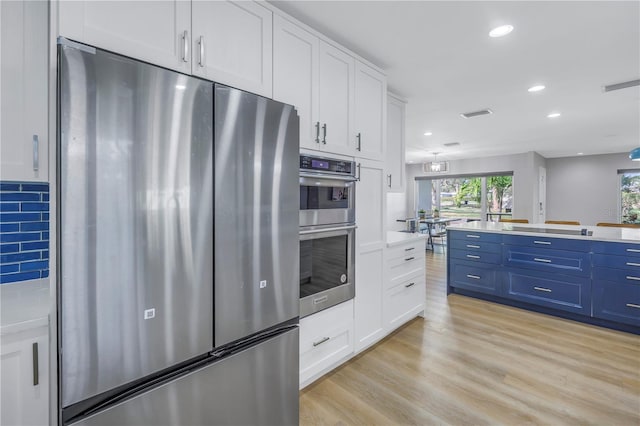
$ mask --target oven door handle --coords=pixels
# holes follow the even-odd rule
[[[356,177],[349,175],[342,175],[316,174],[310,173],[300,172],[299,176],[304,178],[319,179],[339,180],[344,181],[350,181],[354,182],[358,180]]]
[[[306,230],[300,230],[299,233],[300,235],[304,235],[322,233],[338,231],[342,231],[356,229],[358,225],[349,225],[347,226],[335,227]]]

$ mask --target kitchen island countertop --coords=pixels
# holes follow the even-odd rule
[[[399,245],[427,239],[427,234],[417,233],[412,233],[396,231],[388,231],[386,240],[387,244],[387,247],[393,247]]]

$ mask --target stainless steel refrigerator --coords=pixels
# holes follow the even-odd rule
[[[58,48],[58,201],[58,338],[60,424],[97,425],[135,425],[292,424],[298,423],[298,315],[299,310],[298,175],[298,116],[292,106],[120,56],[61,38]]]

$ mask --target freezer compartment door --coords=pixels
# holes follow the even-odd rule
[[[220,346],[297,317],[299,310],[299,251],[298,234],[299,212],[299,142],[299,120],[295,110],[292,106],[216,84],[214,109],[215,121],[215,285],[215,345]]]
[[[63,408],[208,352],[213,348],[213,124],[213,84],[99,50],[93,52],[60,45],[59,115],[60,242],[61,400]]]
[[[99,413],[72,424],[77,426],[150,425],[255,425],[259,424],[284,425],[297,425],[299,413],[298,392],[298,356],[299,334],[298,327],[215,363],[202,368]]]

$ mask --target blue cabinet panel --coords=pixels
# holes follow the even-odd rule
[[[640,326],[640,285],[594,280],[593,283],[593,316],[595,317],[633,325]]]
[[[591,285],[589,277],[562,276],[558,274],[510,269],[505,272],[505,284],[504,295],[509,298],[551,308],[572,312],[590,315],[591,305]]]
[[[544,249],[565,250],[584,252],[589,252],[591,249],[591,242],[587,240],[577,239],[567,239],[555,238],[539,237],[515,235],[503,235],[503,243],[506,245],[516,245],[530,247],[535,247]]]
[[[498,266],[501,262],[501,255],[497,253],[488,253],[468,250],[464,250],[452,248],[449,253],[449,257],[476,262],[480,262],[493,264]]]
[[[636,285],[640,286],[640,271],[635,272],[627,270],[621,269],[616,269],[601,267],[594,267],[592,276],[594,280],[605,280],[618,283],[624,283],[632,285]]]
[[[455,259],[450,259],[450,270],[449,285],[453,287],[457,287],[469,290],[496,295],[500,294],[501,290],[499,269],[499,265],[493,265],[469,262]]]
[[[592,263],[594,267],[604,267],[621,269],[637,273],[634,275],[640,276],[640,258],[637,258],[625,256],[615,256],[596,253],[592,256]]]
[[[497,243],[475,241],[471,241],[458,239],[454,239],[449,242],[449,245],[453,248],[473,252],[473,251],[477,252],[492,253],[501,254],[501,244]]]
[[[500,243],[502,240],[502,235],[496,233],[482,232],[470,231],[448,230],[449,233],[448,238],[449,240],[453,239],[474,242],[489,242]]]
[[[541,249],[537,247],[511,246],[505,245],[503,248],[503,262],[505,266],[514,267],[519,267],[544,271],[585,276],[589,276],[591,268],[590,254],[588,253],[561,250]]]
[[[622,243],[603,242],[597,241],[592,242],[592,248],[594,253],[598,253],[614,255],[626,256],[631,257],[640,258],[640,244]]]

